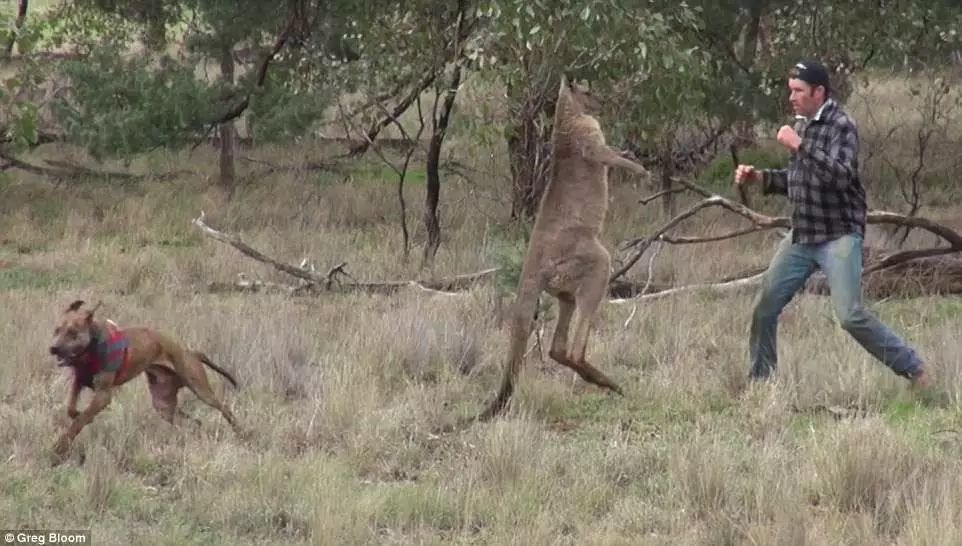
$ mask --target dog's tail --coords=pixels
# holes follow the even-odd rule
[[[194,352],[200,361],[215,371],[223,376],[236,388],[238,388],[237,380],[228,372],[212,362],[207,355],[199,351],[194,351]]]

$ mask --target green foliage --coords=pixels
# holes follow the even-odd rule
[[[55,112],[68,140],[83,146],[96,157],[128,157],[160,147],[177,149],[188,145],[204,134],[213,122],[250,95],[250,119],[260,141],[286,140],[302,134],[323,114],[326,94],[308,93],[295,70],[296,60],[277,59],[263,88],[257,85],[257,66],[263,55],[254,55],[237,67],[236,47],[251,44],[258,53],[271,44],[286,23],[289,11],[261,1],[192,0],[174,3],[151,0],[140,0],[130,3],[107,0],[77,0],[49,25],[57,31],[54,47],[69,43],[90,54],[61,64],[61,74],[71,81],[71,93],[56,100]],[[231,70],[242,75],[235,81],[223,81],[216,72],[213,78],[200,78],[209,63],[220,67],[229,53]],[[176,38],[181,51],[175,54],[162,53],[162,46]],[[136,38],[149,47],[143,54],[129,54]]]
[[[147,47],[153,50],[158,50],[166,44],[168,36],[168,27],[176,24],[190,6],[188,2],[172,2],[164,0],[75,0],[74,5],[77,13],[86,18],[106,19],[142,29],[141,37]]]
[[[529,236],[528,232],[516,233],[506,230],[492,236],[487,253],[487,261],[500,269],[495,276],[495,287],[502,294],[513,294],[517,288],[527,249]],[[522,229],[528,227],[521,225]]]
[[[671,27],[691,24],[693,13],[685,3],[670,11],[656,12],[647,5],[629,1],[569,0],[562,2],[507,0],[491,0],[478,8],[486,17],[485,38],[468,53],[476,69],[495,71],[508,88],[509,98],[541,93],[553,96],[562,72],[574,79],[586,80],[605,100],[605,118],[615,125],[607,132],[614,135],[624,128],[620,122],[630,121],[633,131],[643,133],[654,130],[669,118],[676,119],[692,106],[701,103],[701,95],[688,92],[698,89],[689,82],[700,73],[691,69],[692,63],[704,60],[694,48],[683,48]],[[527,89],[527,93],[510,93],[519,88]]]
[[[266,42],[273,39],[283,26],[287,13],[287,9],[278,9],[279,4],[255,0],[183,0],[182,4],[186,12],[196,17],[197,24],[192,26],[184,38],[185,43],[189,51],[216,58],[226,48],[232,48],[242,42],[253,39],[257,43]]]
[[[175,148],[187,144],[212,116],[210,107],[214,102],[214,91],[193,76],[192,68],[171,62],[162,63],[165,68],[153,69],[144,57],[122,58],[119,51],[105,48],[84,60],[64,62],[63,70],[73,83],[73,100],[59,100],[56,105],[56,112],[68,138],[84,146],[95,156],[126,156],[146,152],[161,144]]]
[[[262,92],[256,93],[252,96],[247,119],[253,136],[260,142],[278,142],[287,141],[307,133],[322,116],[329,102],[327,94],[322,91],[311,92],[301,88],[297,83],[294,76],[288,72],[273,71],[269,77],[269,83]]]
[[[4,141],[9,143],[14,150],[25,148],[38,141],[38,106],[30,102],[13,100],[8,111],[10,122],[7,126],[2,137]],[[0,101],[7,97],[6,93],[0,92]],[[5,84],[15,87],[17,85],[9,80]]]
[[[723,154],[711,161],[705,169],[699,173],[698,183],[722,195],[731,194],[735,167],[731,155]],[[739,151],[739,161],[744,164],[754,165],[757,169],[776,168],[784,168],[787,164],[787,157],[785,153],[777,150],[765,148],[747,148]]]
[[[509,135],[525,121],[533,121],[541,140],[550,135],[551,102],[561,73],[587,81],[604,99],[602,122],[610,142],[658,150],[701,138],[695,128],[714,128],[736,119],[776,121],[785,116],[784,78],[787,67],[799,56],[817,55],[841,72],[836,78],[844,96],[847,76],[871,66],[923,66],[945,61],[947,52],[959,47],[962,12],[957,2],[855,1],[843,7],[827,5],[815,10],[803,0],[688,2],[613,0],[482,0],[457,2],[381,0],[271,3],[254,0],[68,0],[44,14],[32,10],[17,38],[21,52],[72,51],[81,58],[64,62],[24,63],[0,91],[0,139],[5,148],[20,150],[37,144],[39,131],[56,121],[69,139],[100,157],[129,156],[160,147],[179,148],[197,140],[213,121],[250,96],[247,118],[251,134],[260,142],[286,141],[308,132],[339,95],[359,91],[368,97],[397,90],[382,106],[392,103],[418,80],[461,63],[468,75],[505,88]],[[487,143],[505,136],[503,125],[491,121],[505,114],[480,111],[473,122],[454,116],[450,130]],[[256,86],[257,65],[289,21],[292,8],[298,11],[288,42],[270,66],[264,87]],[[47,121],[46,101],[32,91],[65,77],[71,81],[56,98],[56,119]],[[753,53],[746,36],[753,21],[765,19],[766,51]],[[236,67],[236,81],[221,82],[218,68],[229,51]],[[0,13],[0,40],[12,33],[11,15]],[[356,126],[384,116],[383,108],[372,106]],[[449,80],[442,75],[435,84],[440,91]]]

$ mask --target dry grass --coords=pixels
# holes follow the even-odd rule
[[[623,383],[625,398],[608,397],[532,351],[513,410],[506,419],[438,437],[431,430],[458,415],[473,413],[495,391],[507,339],[498,322],[499,292],[488,285],[452,298],[412,291],[390,296],[351,294],[305,298],[207,293],[207,281],[231,281],[239,274],[275,281],[290,280],[193,231],[189,222],[204,205],[203,186],[215,163],[208,152],[190,158],[155,156],[134,167],[161,171],[186,165],[199,173],[167,184],[148,183],[121,189],[91,180],[58,187],[25,176],[3,188],[0,209],[0,338],[6,350],[0,377],[0,519],[8,527],[91,527],[97,544],[442,544],[958,544],[962,539],[961,463],[962,369],[958,341],[960,306],[956,299],[872,302],[872,308],[930,358],[941,379],[938,397],[920,401],[837,327],[826,298],[800,297],[786,309],[780,334],[780,374],[772,385],[746,386],[745,341],[751,293],[716,298],[697,294],[640,305],[626,328],[632,305],[604,305],[589,351],[596,364]],[[186,411],[203,423],[168,426],[154,414],[140,379],[120,391],[107,411],[81,435],[68,464],[51,468],[47,451],[64,421],[66,379],[45,354],[57,310],[76,297],[104,301],[102,313],[124,324],[147,323],[176,334],[234,372],[242,385],[236,392],[214,379],[254,438],[246,442],[235,437],[220,417],[187,393]],[[374,279],[416,277],[416,259],[402,263],[392,175],[373,162],[341,172],[272,174],[242,188],[231,207],[210,220],[280,259],[296,263],[307,256],[320,270],[343,260],[356,277]],[[448,179],[442,191],[444,242],[435,273],[467,272],[491,265],[504,245],[517,247],[518,228],[507,227],[500,181]],[[656,280],[682,282],[715,278],[768,260],[775,240],[763,234],[711,248],[665,248],[655,263]],[[611,246],[660,222],[657,211],[638,208],[635,187],[614,187],[608,235]],[[296,163],[317,149],[251,151],[278,163]],[[734,225],[723,215],[706,215],[685,231],[706,232]],[[816,408],[835,405],[860,409],[842,421]],[[417,216],[424,189],[414,182],[406,194]],[[932,214],[957,215],[959,209],[947,208]],[[412,218],[414,242],[423,236]]]

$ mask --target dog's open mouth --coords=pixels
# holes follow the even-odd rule
[[[69,355],[65,355],[61,354],[56,355],[56,365],[59,367],[64,367],[73,365],[76,360],[83,354],[83,351],[80,351]]]

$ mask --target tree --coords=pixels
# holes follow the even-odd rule
[[[62,61],[57,69],[70,83],[71,93],[58,101],[56,113],[66,139],[87,148],[94,156],[127,158],[161,147],[176,149],[197,144],[216,128],[220,138],[220,175],[215,183],[228,198],[234,183],[234,121],[245,114],[250,126],[279,129],[271,118],[291,119],[290,111],[296,111],[299,124],[284,124],[283,130],[261,130],[257,136],[263,141],[290,137],[292,133],[305,130],[323,113],[323,94],[299,93],[306,82],[296,77],[296,57],[281,57],[288,41],[312,39],[311,21],[316,21],[315,3],[305,0],[288,0],[283,10],[256,0],[184,0],[178,3],[150,0],[128,3],[111,0],[76,0],[55,22],[60,28],[59,38],[83,53],[79,59]],[[197,78],[209,60],[220,67],[219,77]],[[163,50],[169,40],[175,40],[174,54]],[[271,78],[269,68],[284,75]],[[130,54],[131,48],[141,48],[142,54]],[[254,53],[242,58],[245,49]]]
[[[558,2],[507,0],[492,0],[479,7],[486,19],[482,41],[475,54],[480,69],[495,72],[505,86],[511,120],[505,130],[512,180],[512,218],[530,218],[534,216],[549,173],[551,121],[560,75],[566,73],[573,79],[585,80],[604,97],[606,110],[602,117],[609,140],[619,141],[628,128],[623,122],[623,111],[644,103],[649,104],[654,93],[665,99],[671,98],[659,91],[665,67],[670,70],[685,66],[691,53],[680,47],[677,37],[671,33],[671,20],[691,18],[690,10],[684,3],[666,14],[658,13],[645,4],[630,1],[568,0]],[[647,129],[636,125],[634,130],[643,134]]]

